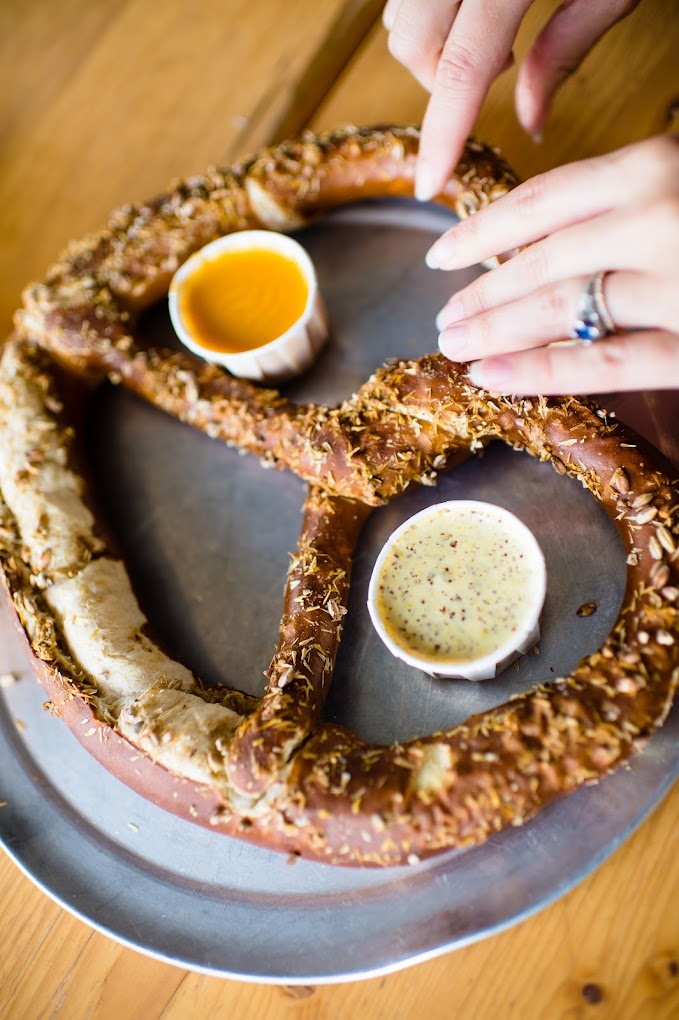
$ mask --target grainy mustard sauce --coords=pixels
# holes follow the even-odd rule
[[[378,611],[392,640],[407,651],[433,662],[466,662],[492,653],[521,630],[535,603],[535,589],[539,581],[539,569],[533,548],[522,534],[509,527],[503,520],[476,509],[466,508],[452,513],[445,510],[419,518],[401,534],[388,552],[379,575],[376,598]]]

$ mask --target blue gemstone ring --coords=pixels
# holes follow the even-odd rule
[[[605,301],[603,285],[606,272],[600,272],[589,278],[580,296],[577,312],[577,317],[570,334],[572,338],[580,340],[583,344],[588,345],[616,332],[616,328]]]

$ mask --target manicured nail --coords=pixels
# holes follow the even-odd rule
[[[444,235],[434,243],[425,256],[425,262],[428,267],[432,269],[447,269],[452,261],[451,255],[454,251],[454,243],[448,235]]]
[[[431,168],[428,164],[418,161],[416,168],[414,193],[417,200],[422,201],[430,201],[438,192],[438,186]]]
[[[457,360],[460,354],[466,346],[467,332],[464,325],[455,325],[445,329],[439,336],[439,347],[442,353],[453,360]]]
[[[499,392],[506,391],[512,380],[512,371],[510,359],[502,357],[494,357],[475,362],[471,365],[468,373],[471,382],[481,388]]]
[[[432,269],[441,269],[441,264],[436,243],[425,255],[425,264]]]
[[[464,319],[464,311],[461,300],[453,299],[438,313],[435,320],[436,328],[441,332],[445,330],[452,324]]]

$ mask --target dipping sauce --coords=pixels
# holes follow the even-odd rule
[[[432,674],[482,679],[493,676],[539,639],[539,618],[545,596],[546,578],[544,558],[533,535],[515,516],[499,507],[474,501],[457,501],[435,505],[410,519],[394,533],[378,558],[370,585],[368,607],[379,634],[394,654]]]
[[[279,252],[260,248],[226,252],[205,260],[199,271],[189,276],[180,291],[179,310],[186,327],[201,346],[214,351],[240,352],[263,346],[285,333],[301,318],[306,306],[309,290],[304,274],[296,262]]]
[[[178,337],[195,354],[222,365],[235,375],[258,381],[284,381],[310,367],[325,342],[328,333],[325,307],[319,292],[315,269],[305,249],[291,237],[271,231],[240,231],[217,239],[190,256],[174,275],[168,295],[170,316]]]

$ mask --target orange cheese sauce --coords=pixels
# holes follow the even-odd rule
[[[263,346],[285,333],[302,315],[305,309],[309,292],[304,273],[294,260],[265,248],[227,252],[206,261],[182,283],[178,297],[180,314],[187,329],[198,344],[210,350],[236,353]]]

